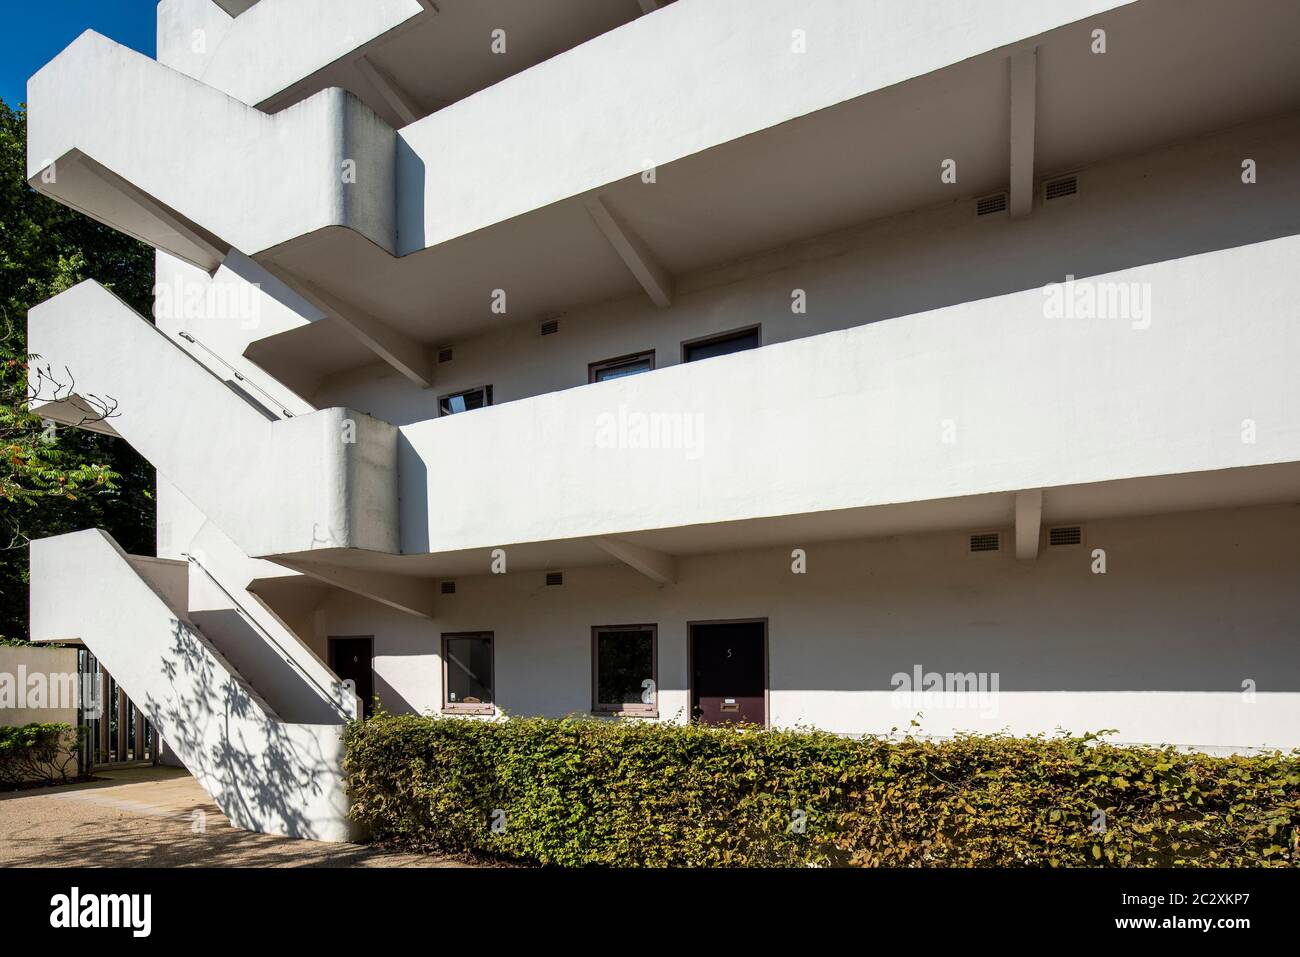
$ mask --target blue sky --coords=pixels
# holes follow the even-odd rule
[[[150,56],[155,54],[156,0],[36,0],[32,2],[7,2],[0,34],[0,97],[12,107],[26,99],[26,82],[29,76],[38,70],[86,29],[92,29]]]

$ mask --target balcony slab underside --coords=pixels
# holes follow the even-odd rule
[[[674,560],[760,549],[815,551],[817,544],[951,533],[954,556],[967,551],[966,532],[1002,530],[1002,551],[1012,551],[1016,528],[1016,502],[1021,490],[943,499],[628,532],[611,538]],[[1146,516],[1284,504],[1300,506],[1300,461],[1207,472],[1154,476],[1043,489],[1041,517],[1034,534],[1043,536],[1048,527]],[[433,581],[489,575],[499,565],[498,547],[504,551],[507,574],[620,564],[605,546],[612,536],[593,536],[554,541],[502,543],[496,546],[433,553],[400,555],[356,550],[315,550],[305,557],[317,566],[342,573],[344,583],[348,573],[428,581],[427,608],[435,607]],[[252,586],[287,601],[300,590],[319,590],[321,578],[308,577],[268,579]],[[297,567],[298,556],[280,556],[290,567]]]
[[[1009,180],[1009,54],[1026,47],[1037,50],[1037,114],[1033,166],[1036,175],[1064,172],[1300,109],[1300,19],[1288,3],[1264,3],[1253,16],[1224,22],[1218,4],[1146,2],[1107,12],[1108,53],[1090,52],[1092,20],[1082,21],[656,165],[652,184],[639,173],[645,149],[635,135],[612,132],[607,109],[546,117],[549,130],[564,128],[573,156],[530,140],[503,88],[548,80],[528,73],[398,133],[398,257],[343,230],[323,230],[262,252],[257,258],[274,271],[302,277],[429,348],[483,334],[504,320],[492,311],[494,289],[508,292],[508,320],[530,322],[613,299],[642,295],[649,313],[656,299],[594,221],[589,204],[597,198],[683,294],[721,266],[911,210],[943,206],[1007,188]],[[315,381],[376,361],[336,323],[312,323],[251,345],[246,355],[274,375],[309,376]],[[426,141],[514,159],[490,175],[473,161],[453,167],[421,145]],[[596,143],[603,152],[636,156],[626,175],[606,180],[614,167],[583,159]],[[1163,250],[1163,258],[1213,249],[1189,238],[1183,247]],[[547,170],[578,168],[589,175],[549,182]],[[957,183],[941,183],[940,163],[957,159]],[[1243,243],[1281,235],[1262,224]],[[984,296],[1009,292],[1028,284],[987,287]],[[1098,262],[1095,273],[1130,263]],[[1251,49],[1249,62],[1232,51]]]

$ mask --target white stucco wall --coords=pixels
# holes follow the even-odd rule
[[[661,587],[623,567],[566,569],[564,586],[547,587],[542,571],[459,579],[456,596],[443,596],[431,622],[338,593],[317,612],[317,642],[329,635],[375,635],[376,692],[389,711],[437,711],[441,704],[440,635],[444,632],[494,630],[497,704],[509,713],[559,715],[590,710],[590,628],[602,624],[658,623],[661,720],[681,720],[687,710],[687,621],[768,617],[772,725],[813,725],[844,733],[885,733],[922,713],[920,733],[945,736],[959,730],[1024,733],[1116,729],[1114,739],[1223,749],[1300,746],[1300,592],[1300,505],[1188,513],[1086,524],[1084,546],[1047,548],[1036,562],[1016,562],[1010,553],[968,554],[962,533],[809,546],[806,575],[791,574],[790,547],[681,560],[678,584]],[[1000,695],[973,707],[914,706],[893,697],[891,677],[919,665],[927,671],[998,674]],[[1093,574],[1093,548],[1106,549],[1107,574]],[[1254,697],[1242,695],[1245,681],[1254,681]]]
[[[1009,0],[973,4],[952,0],[913,0],[865,4],[854,0],[805,0],[795,7],[782,0],[686,0],[603,35],[399,131],[398,187],[401,255],[547,205],[717,145],[1123,4],[1108,0],[1047,0],[1030,4]],[[792,52],[794,28],[803,29],[817,53],[804,56]]]
[[[1013,221],[1004,216],[976,217],[970,200],[916,210],[679,278],[673,307],[659,310],[641,293],[564,313],[559,334],[541,338],[535,323],[495,315],[477,335],[454,340],[454,361],[436,364],[434,389],[420,389],[381,362],[327,379],[313,397],[318,404],[353,406],[400,425],[436,417],[438,396],[491,382],[496,404],[587,384],[590,362],[653,350],[657,369],[679,363],[682,341],[759,323],[765,345],[1021,290],[1038,289],[1071,273],[1081,277],[1300,232],[1300,115],[1290,115],[1080,169],[1080,194],[1038,207],[1029,218]],[[296,320],[267,297],[261,327],[250,330],[224,323],[230,353],[241,353],[249,341],[309,322],[314,312]],[[1267,174],[1247,188],[1239,179],[1241,155],[1245,148]],[[797,288],[807,293],[807,313],[792,313],[791,294]],[[216,280],[238,281],[237,273],[223,268]],[[218,320],[202,323],[214,335]]]
[[[1300,416],[1294,366],[1300,343],[1294,307],[1300,288],[1293,266],[1300,254],[1300,235],[1104,274],[1099,281],[1146,291],[1152,304],[1146,319],[1051,317],[1041,288],[1018,292],[405,426],[399,448],[403,551],[442,551],[981,494],[1292,461],[1300,458]],[[480,462],[471,482],[454,480],[445,463]],[[649,437],[652,420],[678,429],[657,445]],[[1255,423],[1255,441],[1242,439],[1245,420]]]
[[[252,106],[425,12],[419,0],[282,0],[259,3],[233,20],[208,0],[163,0],[158,11],[158,60]],[[202,52],[195,52],[194,30],[206,31]]]
[[[77,722],[76,698],[66,700],[63,691],[64,676],[71,675],[78,694],[78,652],[76,648],[53,648],[29,646],[0,646],[0,672],[7,686],[7,691],[15,695],[12,702],[0,704],[0,726],[22,726],[32,723],[64,723],[75,726]],[[26,706],[18,707],[18,693],[20,673],[27,676],[42,675],[41,683],[45,690],[41,707],[32,707],[37,703],[24,694],[20,697]],[[52,681],[61,685],[58,690],[53,689]]]

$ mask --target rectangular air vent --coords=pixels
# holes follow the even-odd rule
[[[1000,547],[1000,533],[994,532],[989,533],[978,533],[970,535],[969,542],[969,548],[970,552],[989,552],[998,551]]]
[[[1054,527],[1049,529],[1049,546],[1075,545],[1082,544],[1082,531],[1080,525]]]
[[[983,216],[1008,211],[1008,194],[1003,192],[976,199],[976,216]]]
[[[544,336],[553,334],[559,331],[559,319],[549,319],[542,322],[540,328],[540,334]]]
[[[1078,192],[1078,175],[1071,175],[1045,182],[1043,188],[1043,195],[1044,201],[1048,201],[1066,196],[1073,195]]]
[[[452,361],[453,357],[453,348],[450,346],[446,346],[438,348],[437,361],[440,363]]]
[[[456,594],[456,581],[444,581],[440,583],[440,593],[444,595]]]
[[[548,572],[546,575],[546,586],[556,586],[563,585],[563,572]]]

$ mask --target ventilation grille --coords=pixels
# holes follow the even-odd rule
[[[1043,188],[1044,201],[1048,201],[1066,196],[1073,195],[1078,192],[1078,176],[1073,175],[1046,182]]]
[[[969,548],[970,552],[987,552],[998,551],[1000,548],[1000,533],[994,532],[990,533],[979,533],[970,535],[969,542]]]
[[[544,336],[553,334],[559,331],[559,319],[549,319],[542,322],[540,328],[540,334]]]
[[[977,217],[1007,211],[1008,207],[1008,193],[1002,192],[977,199],[975,205]]]
[[[439,348],[437,355],[437,361],[440,363],[452,361],[453,357],[453,348],[449,346]]]
[[[456,581],[444,581],[440,583],[440,593],[444,595],[456,594]]]
[[[1080,525],[1054,527],[1049,530],[1049,546],[1077,545],[1082,543],[1082,531]]]
[[[548,572],[546,575],[546,586],[556,586],[563,585],[563,572]]]

